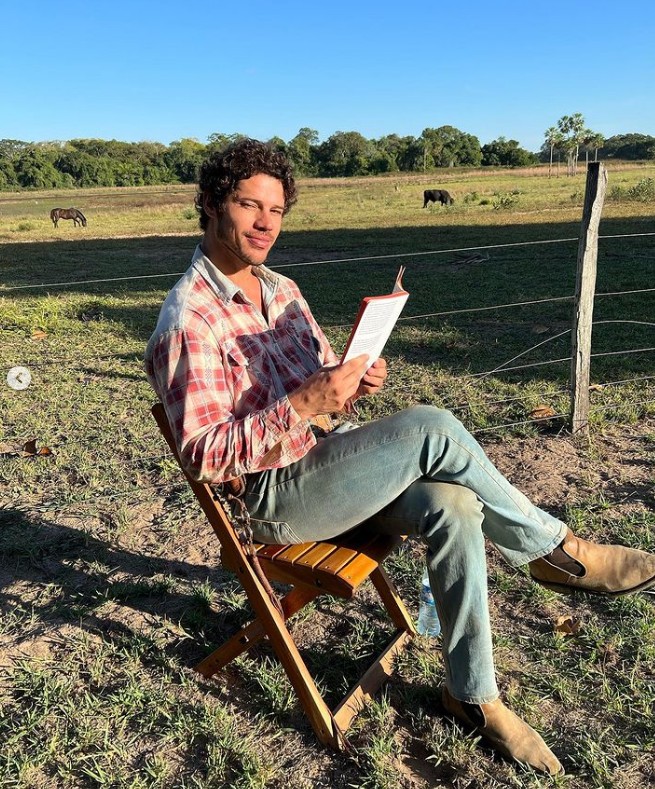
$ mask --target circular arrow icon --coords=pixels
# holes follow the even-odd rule
[[[30,386],[31,380],[31,374],[27,368],[22,366],[15,366],[8,371],[7,378],[7,383],[9,387],[15,390],[23,390]]]

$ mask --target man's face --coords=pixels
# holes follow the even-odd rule
[[[250,178],[240,181],[236,189],[227,199],[221,212],[205,204],[210,220],[206,234],[210,258],[228,274],[241,270],[246,266],[258,266],[264,263],[280,232],[285,203],[283,184],[277,179],[264,174],[256,174]]]

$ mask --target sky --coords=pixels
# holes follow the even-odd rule
[[[0,138],[32,142],[92,138],[165,143],[189,137],[205,143],[210,133],[243,134],[263,140],[277,136],[288,142],[305,126],[317,131],[321,142],[336,132],[356,131],[373,140],[388,134],[420,136],[424,129],[448,125],[477,137],[482,145],[503,136],[534,152],[543,144],[545,131],[564,115],[582,112],[587,127],[606,136],[636,132],[655,136],[655,3],[651,0],[554,0],[547,2],[437,2],[343,0],[264,3],[254,0],[175,2],[168,0],[114,0],[5,2],[0,3]]]

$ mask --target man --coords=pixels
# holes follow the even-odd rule
[[[553,775],[563,769],[541,737],[500,701],[494,670],[486,586],[485,537],[492,541],[512,567],[527,564],[534,580],[561,591],[580,589],[597,593],[626,594],[655,585],[655,556],[619,546],[598,546],[575,537],[564,524],[533,505],[500,474],[465,428],[447,411],[420,405],[358,427],[345,423],[325,435],[311,423],[318,417],[349,412],[355,399],[379,392],[388,374],[383,358],[367,369],[365,356],[340,364],[295,284],[263,265],[281,229],[283,217],[297,199],[295,185],[287,160],[264,144],[247,138],[208,159],[201,168],[196,203],[204,236],[193,256],[192,265],[167,297],[145,355],[148,377],[167,411],[185,467],[195,478],[218,484],[241,478],[256,540],[281,543],[327,539],[374,516],[378,529],[419,536],[426,544],[430,579],[443,628],[443,654],[446,678],[442,694],[444,708],[460,721],[475,729],[506,757]]]

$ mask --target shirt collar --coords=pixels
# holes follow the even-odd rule
[[[200,244],[198,244],[192,257],[192,267],[227,301],[233,300],[237,293],[241,293],[241,289],[219,270],[203,252]],[[259,266],[253,270],[254,275],[261,279],[271,294],[275,293],[278,283],[278,277],[269,269],[264,266]]]

